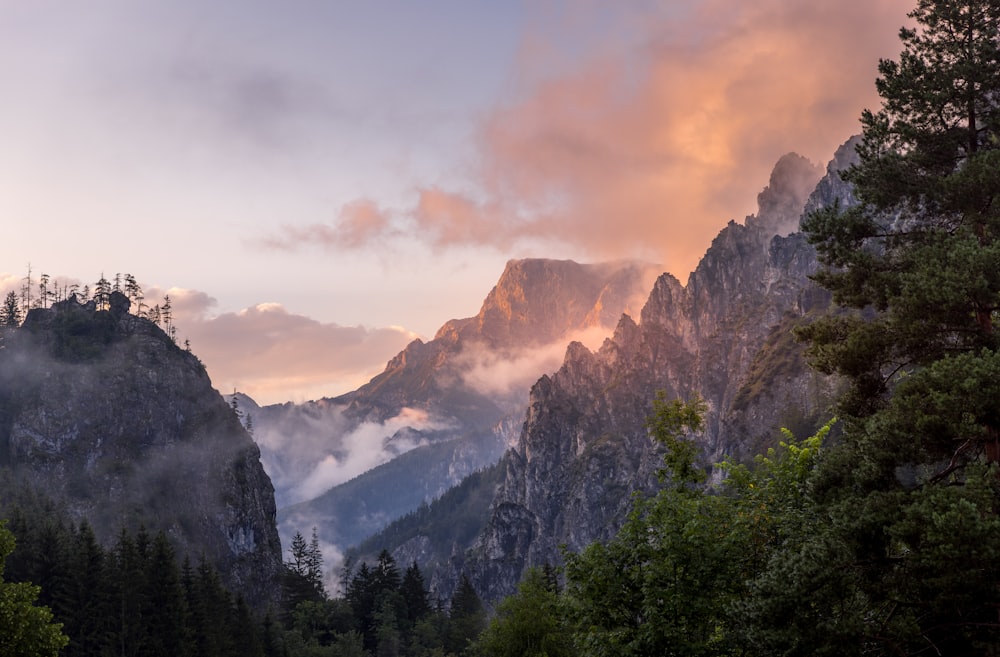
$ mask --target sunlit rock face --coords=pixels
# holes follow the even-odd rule
[[[493,601],[513,592],[526,567],[561,562],[561,545],[573,551],[612,537],[625,519],[632,493],[655,491],[661,455],[644,428],[658,390],[670,398],[700,396],[708,405],[705,431],[701,437],[706,464],[726,458],[746,459],[773,443],[781,425],[803,434],[824,418],[837,382],[810,371],[791,332],[793,327],[826,308],[831,300],[808,279],[817,267],[815,252],[796,229],[804,210],[854,200],[837,173],[852,161],[852,141],[840,150],[825,174],[794,153],[781,158],[759,200],[759,212],[741,224],[731,222],[720,232],[685,286],[668,273],[660,276],[637,318],[622,316],[614,335],[595,351],[571,344],[559,370],[534,384],[518,445],[504,456],[505,473],[483,533],[436,585],[446,592],[461,572],[469,574],[481,595]]]
[[[203,366],[194,355],[178,347],[157,325],[128,313],[129,302],[123,295],[113,292],[109,310],[97,310],[92,302],[80,305],[74,297],[48,308],[31,310],[20,329],[6,334],[0,354],[0,464],[22,485],[32,485],[65,506],[73,521],[89,520],[102,544],[112,545],[121,529],[166,532],[180,556],[188,555],[195,564],[203,556],[218,568],[228,584],[261,608],[273,600],[282,556],[276,530],[273,488],[259,461],[259,451],[225,400],[214,390]]]
[[[595,344],[611,333],[622,312],[637,312],[653,285],[659,267],[631,262],[581,264],[566,260],[528,259],[510,261],[476,316],[446,322],[431,341],[416,340],[388,362],[384,371],[357,390],[335,398],[253,409],[255,435],[278,492],[280,530],[286,539],[298,530],[306,534],[315,526],[321,540],[342,550],[449,489],[470,473],[495,463],[518,436],[530,387],[539,376],[558,367],[569,341],[579,339]]]

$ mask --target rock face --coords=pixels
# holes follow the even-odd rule
[[[530,259],[509,261],[498,282],[486,298],[477,317],[447,321],[428,344],[417,339],[387,364],[386,370],[364,386],[335,400],[348,405],[348,413],[357,417],[386,419],[407,406],[439,411],[457,420],[480,425],[485,418],[489,424],[506,414],[511,404],[522,406],[522,394],[538,375],[518,386],[529,374],[523,373],[509,386],[475,377],[494,364],[516,362],[527,366],[526,352],[558,343],[561,349],[573,334],[590,329],[611,329],[621,314],[640,304],[653,282],[655,267],[633,263],[587,265],[569,261]]]
[[[79,304],[74,296],[47,309],[31,309],[21,328],[6,335],[0,354],[0,465],[24,485],[37,487],[65,507],[74,521],[88,519],[101,543],[112,545],[120,529],[165,531],[179,553],[197,562],[203,555],[216,566],[228,584],[255,605],[264,606],[274,598],[282,553],[276,530],[273,488],[259,461],[259,451],[223,398],[212,387],[206,371],[195,356],[177,347],[162,330],[148,320],[128,314],[129,299],[112,292],[109,310],[97,310],[93,302]]]
[[[519,442],[502,460],[504,472],[485,528],[468,551],[454,550],[451,570],[435,582],[439,593],[447,595],[461,571],[469,575],[481,596],[494,601],[512,592],[526,567],[560,562],[560,545],[575,551],[612,537],[625,519],[633,491],[654,491],[661,455],[644,428],[658,390],[675,399],[700,395],[709,405],[702,445],[707,464],[727,457],[745,459],[772,443],[780,425],[802,434],[816,426],[834,396],[835,382],[808,370],[790,329],[828,306],[830,298],[807,279],[817,266],[814,251],[796,230],[804,207],[816,208],[834,201],[852,202],[849,189],[835,173],[852,159],[853,142],[843,146],[822,181],[820,171],[798,155],[787,155],[777,163],[768,185],[759,196],[759,212],[741,224],[731,222],[717,236],[685,287],[670,274],[662,274],[636,320],[624,314],[612,336],[595,353],[579,344],[571,344],[558,371],[534,384]]]
[[[457,484],[465,476],[496,461],[516,438],[529,387],[543,372],[556,368],[568,342],[587,332],[609,335],[621,313],[637,310],[654,283],[657,267],[633,263],[585,265],[569,261],[533,259],[510,261],[476,317],[447,321],[430,342],[415,340],[388,363],[384,371],[362,387],[343,396],[302,404],[254,409],[255,436],[262,448],[263,460],[278,483],[279,525],[284,536],[317,527],[320,539],[343,549]],[[350,471],[352,454],[381,452],[368,462],[367,469],[405,454],[407,460],[396,468],[391,461],[341,485],[320,490],[317,479],[324,469]]]

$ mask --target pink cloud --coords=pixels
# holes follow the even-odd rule
[[[212,317],[194,315],[175,318],[179,341],[190,339],[192,349],[203,361],[216,388],[224,393],[238,389],[262,404],[313,399],[340,394],[358,387],[383,369],[385,363],[417,336],[399,327],[373,328],[323,323],[301,315],[290,313],[279,304],[259,304],[249,308]]]
[[[332,224],[315,224],[304,226],[286,225],[279,234],[269,236],[257,242],[262,246],[279,250],[292,250],[303,244],[307,244],[338,248],[351,248],[360,246],[381,237],[391,230],[391,215],[371,200],[362,198],[355,200],[343,206],[339,211],[337,221]]]
[[[325,323],[289,312],[278,303],[263,303],[235,312],[215,314],[216,299],[202,291],[180,288],[163,289],[155,286],[146,289],[146,302],[151,305],[162,304],[165,296],[169,295],[179,344],[189,340],[191,349],[203,361],[216,388],[225,395],[236,389],[249,395],[261,404],[301,401],[337,395],[356,388],[381,371],[388,360],[417,336],[399,327],[373,328]]]
[[[692,269],[722,224],[754,211],[754,202],[779,156],[794,150],[823,165],[838,145],[858,129],[860,110],[877,104],[874,86],[878,58],[898,55],[897,34],[912,0],[873,0],[866,2],[775,0],[737,4],[715,0],[705,0],[683,15],[668,16],[675,9],[646,6],[647,15],[633,7],[622,21],[606,30],[614,37],[594,44],[583,59],[540,45],[553,41],[551,12],[538,21],[538,33],[526,34],[516,78],[523,81],[508,103],[485,118],[477,130],[477,160],[470,173],[475,195],[440,187],[421,188],[413,205],[398,212],[398,228],[435,245],[489,245],[505,249],[536,239],[560,242],[594,257],[644,257],[666,262],[668,269],[682,278]],[[365,222],[349,242],[352,247],[388,233],[389,222]],[[596,4],[574,1],[564,21],[576,25]],[[288,247],[297,243],[293,230],[288,232]]]

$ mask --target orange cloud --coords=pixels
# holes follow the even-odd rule
[[[478,159],[470,174],[475,195],[437,187],[420,190],[414,207],[399,212],[400,228],[434,244],[490,245],[505,249],[539,239],[564,243],[574,252],[593,257],[641,257],[661,261],[682,280],[691,271],[721,226],[755,210],[754,201],[779,156],[794,150],[823,165],[838,145],[857,130],[861,109],[878,104],[874,89],[877,60],[899,54],[898,31],[913,0],[870,0],[866,2],[771,0],[749,3],[703,0],[681,15],[671,8],[645,6],[646,15],[634,7],[605,43],[594,43],[593,55],[571,68],[557,50],[538,45],[553,40],[551,12],[539,21],[538,34],[526,34],[517,78],[524,82],[513,100],[484,119],[477,133]],[[600,9],[598,2],[571,1],[566,22],[579,24],[582,15]],[[357,242],[384,234],[388,224],[371,223],[357,233]]]
[[[290,313],[278,304],[260,304],[234,313],[226,313],[210,318],[176,318],[179,339],[190,338],[193,351],[201,357],[217,389],[226,394],[235,388],[249,395],[262,404],[313,399],[340,394],[356,388],[382,370],[385,362],[417,336],[399,327],[371,328],[323,323],[307,317]]]
[[[337,395],[355,389],[383,370],[384,364],[418,336],[400,327],[374,328],[323,323],[305,316],[290,313],[278,303],[263,303],[235,312],[212,314],[217,300],[202,291],[188,289],[148,287],[145,291],[148,304],[161,303],[165,295],[169,295],[179,344],[190,339],[191,350],[203,361],[216,389],[226,395],[236,388],[261,404],[301,401]]]

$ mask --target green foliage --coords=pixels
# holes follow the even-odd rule
[[[518,592],[501,602],[494,617],[476,642],[474,652],[485,657],[570,657],[574,654],[571,635],[560,608],[560,598],[552,580],[542,570],[533,568],[528,570],[518,587]]]
[[[677,399],[667,400],[664,392],[659,390],[653,402],[653,411],[647,422],[647,428],[654,439],[664,445],[667,449],[664,459],[666,470],[675,486],[700,483],[705,477],[705,472],[695,467],[699,446],[684,436],[701,432],[704,426],[704,415],[707,409],[706,403],[697,396],[687,403]]]
[[[35,605],[40,591],[39,587],[26,582],[15,583],[5,582],[2,577],[5,560],[14,551],[15,541],[13,534],[0,521],[0,657],[45,657],[57,655],[69,640],[61,631],[62,625],[54,622],[50,608]]]
[[[93,313],[74,309],[54,315],[51,324],[51,333],[53,341],[53,355],[62,360],[73,362],[91,360],[101,355],[106,347],[118,337],[117,321],[107,312]]]
[[[828,267],[816,279],[833,292],[836,302],[865,312],[824,320],[803,333],[820,368],[850,376],[856,391],[844,401],[845,411],[862,415],[878,409],[890,388],[893,375],[901,369],[926,365],[949,354],[998,348],[993,316],[1000,307],[1000,182],[1000,108],[1000,45],[996,36],[1000,25],[1000,5],[994,0],[941,1],[921,0],[911,15],[918,27],[900,31],[904,48],[899,61],[882,60],[877,87],[883,100],[881,110],[863,114],[863,140],[858,150],[861,161],[844,176],[853,183],[861,204],[851,208],[832,207],[807,217],[802,226]]]
[[[822,444],[833,422],[800,443],[786,432],[786,440],[757,459],[752,467],[722,464],[729,476],[717,491],[670,487],[648,501],[637,497],[631,515],[616,537],[606,545],[594,544],[579,555],[566,555],[566,588],[564,610],[575,641],[576,654],[591,656],[632,655],[736,655],[746,644],[745,612],[740,605],[751,593],[752,582],[764,575],[772,562],[795,542],[818,516],[811,509],[808,483],[818,464]],[[662,408],[679,408],[672,404]]]
[[[299,531],[294,534],[290,547],[290,560],[286,562],[282,578],[283,596],[287,611],[295,610],[301,603],[309,601],[314,602],[322,601],[326,596],[323,581],[323,559],[316,530],[314,527],[309,544]]]
[[[447,652],[458,655],[471,648],[472,644],[485,628],[487,620],[486,613],[481,600],[466,575],[463,573],[450,602],[449,618],[444,639],[444,647]]]
[[[423,504],[417,509],[399,518],[352,549],[350,555],[360,558],[366,555],[376,555],[383,549],[391,550],[417,536],[429,537],[432,546],[441,546],[445,551],[435,554],[423,563],[429,576],[433,574],[435,567],[447,564],[453,545],[469,546],[482,529],[488,517],[488,511],[493,500],[496,487],[503,476],[503,469],[498,464],[471,474],[430,504]]]
[[[881,61],[876,85],[883,100],[879,112],[864,112],[860,162],[846,174],[862,203],[851,208],[832,207],[808,217],[803,226],[828,268],[816,277],[845,309],[802,330],[814,362],[823,372],[844,374],[852,389],[840,404],[846,421],[842,445],[827,456],[810,483],[811,517],[795,534],[795,539],[756,581],[744,609],[753,648],[765,654],[996,654],[1000,643],[1000,565],[1000,473],[1000,339],[995,324],[1000,303],[1000,11],[997,0],[921,1],[910,15],[916,26],[900,31],[904,49],[898,61]]]
[[[0,309],[0,329],[14,329],[20,326],[22,320],[20,306],[16,293],[13,291],[9,291],[6,296]]]
[[[789,313],[770,329],[764,344],[755,355],[745,379],[732,402],[732,410],[737,411],[745,411],[752,404],[757,402],[780,381],[792,379],[799,376],[808,369],[804,357],[805,347],[796,339],[796,333],[807,320],[802,317]]]

